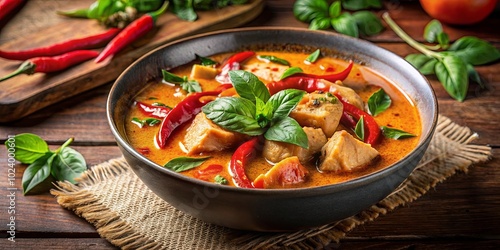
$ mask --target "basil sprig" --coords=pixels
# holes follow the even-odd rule
[[[435,51],[428,47],[414,40],[401,29],[390,17],[388,13],[384,13],[383,18],[398,36],[422,54],[410,54],[405,59],[419,70],[423,75],[435,74],[438,79],[442,84],[444,88],[451,97],[461,102],[465,100],[469,85],[469,78],[475,80],[482,86],[481,78],[473,66],[494,62],[500,58],[500,51],[489,43],[478,38],[469,36],[463,37],[454,42],[447,50]],[[444,32],[438,27],[437,21],[433,21],[432,27],[427,28],[427,39],[432,40],[437,39],[439,42],[439,36]],[[439,47],[444,46],[441,43]]]
[[[380,89],[371,95],[368,100],[368,109],[371,115],[376,116],[384,111],[388,108],[389,108],[392,102],[390,98],[386,93],[383,88],[380,88]]]
[[[288,116],[300,101],[305,93],[304,91],[293,89],[289,89],[283,90],[271,96],[267,88],[256,76],[249,72],[241,70],[228,72],[230,79],[236,91],[240,97],[224,97],[218,98],[204,106],[202,110],[208,118],[218,125],[226,129],[252,136],[263,135],[267,140],[285,142],[297,145],[304,148],[308,148],[308,141],[307,136],[301,126],[292,118]]]
[[[409,133],[399,129],[392,128],[385,126],[381,126],[382,131],[384,135],[387,138],[396,139],[401,139],[406,138],[415,137],[416,135]]]
[[[313,63],[317,61],[319,58],[321,54],[321,53],[320,49],[315,50],[313,53],[312,53],[308,55],[308,57],[304,60],[309,63]]]
[[[378,34],[384,29],[379,18],[371,12],[363,9],[378,8],[382,7],[381,0],[358,0],[336,1],[330,4],[328,0],[297,0],[294,5],[293,10],[295,17],[299,20],[310,24],[309,29],[324,30],[331,28],[340,33],[355,37],[364,36],[370,36]],[[343,12],[342,8],[356,12]]]
[[[189,80],[187,76],[180,77],[180,76],[174,74],[169,72],[169,71],[162,69],[162,73],[163,79],[166,82],[178,85],[180,85],[182,89],[188,92],[189,93],[197,92],[201,92],[202,90],[201,85],[195,80]]]
[[[172,170],[176,172],[181,172],[186,171],[190,169],[195,168],[199,166],[205,162],[211,156],[206,156],[208,157],[191,158],[193,157],[178,157],[171,160],[164,165],[164,167],[165,167]]]
[[[287,60],[274,56],[268,55],[260,55],[256,57],[259,59],[267,62],[271,62],[287,66],[291,65],[290,64]]]
[[[68,146],[73,142],[73,138],[68,139],[63,145],[54,151],[51,151],[45,141],[37,135],[28,133],[25,133],[14,136],[14,140],[9,140],[4,143],[9,151],[15,152],[15,159],[24,164],[30,164],[23,173],[22,182],[24,195],[35,187],[44,182],[52,175],[57,181],[68,181],[72,183],[76,183],[75,178],[80,176],[87,168],[85,159],[80,153]]]
[[[294,74],[301,73],[303,73],[303,70],[299,67],[290,67],[285,70],[280,78],[280,80],[281,80],[290,76]]]
[[[245,4],[248,0],[216,0],[218,1],[210,0],[172,0],[173,8],[173,12],[181,19],[189,21],[193,21],[197,20],[198,16],[195,10],[208,10],[212,9],[221,8],[231,5],[236,5]]]
[[[209,58],[201,56],[197,54],[195,54],[197,60],[199,60],[201,65],[204,66],[210,66],[215,65],[218,63]]]

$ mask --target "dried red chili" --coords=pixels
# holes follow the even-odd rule
[[[112,40],[108,44],[95,60],[96,64],[97,63],[101,62],[108,57],[114,55],[120,51],[128,45],[140,38],[152,30],[159,15],[164,13],[168,7],[169,1],[165,1],[161,8],[153,12],[147,13],[138,18],[128,25]]]
[[[0,50],[0,57],[7,59],[14,60],[26,60],[37,57],[48,56],[55,56],[72,51],[79,50],[83,50],[87,49],[96,48],[103,45],[108,42],[120,32],[120,29],[116,28],[112,28],[102,33],[81,38],[72,39],[54,44],[48,46],[25,50],[19,51],[4,51]]]
[[[96,57],[99,53],[97,51],[87,50],[78,50],[63,54],[58,56],[50,57],[38,57],[30,59],[22,63],[18,69],[12,73],[4,77],[0,78],[0,81],[3,81],[18,75],[22,74],[26,74],[30,75],[38,72],[43,73],[47,73],[59,71],[69,68],[69,67],[80,63]]]

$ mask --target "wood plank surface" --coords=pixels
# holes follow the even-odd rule
[[[151,50],[171,41],[194,34],[227,28],[238,27],[255,18],[263,8],[263,0],[250,0],[247,4],[231,6],[211,11],[198,11],[199,18],[194,22],[183,21],[171,13],[162,14],[156,22],[156,27],[146,35],[113,57],[97,64],[92,59],[83,63],[60,72],[47,74],[22,75],[0,82],[0,122],[12,121],[25,116],[47,106],[113,80],[129,65],[138,58]],[[76,1],[79,6],[73,6],[71,1],[35,1],[27,2],[23,9],[10,21],[14,25],[4,27],[0,36],[0,49],[10,51],[34,48],[49,45],[55,42],[97,34],[106,29],[94,20],[73,19],[57,16],[55,10],[64,10],[88,6],[94,1]],[[0,58],[0,76],[6,75],[13,71],[19,66],[20,62]],[[44,13],[42,20],[29,14],[33,12]],[[31,23],[40,23],[35,28]]]

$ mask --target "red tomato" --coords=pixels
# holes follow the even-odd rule
[[[497,3],[497,0],[419,0],[424,10],[432,17],[444,23],[461,25],[472,24],[479,22],[486,18],[494,9]]]

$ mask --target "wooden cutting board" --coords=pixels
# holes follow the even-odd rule
[[[215,30],[238,27],[250,21],[259,15],[263,9],[264,0],[249,0],[247,4],[232,6],[210,11],[197,11],[199,17],[197,21],[191,22],[181,20],[172,13],[166,13],[158,18],[156,28],[147,35],[129,46],[111,59],[97,64],[91,60],[63,71],[49,74],[37,73],[33,75],[22,75],[0,82],[0,122],[9,122],[26,116],[42,108],[116,79],[122,71],[134,61],[146,53],[159,46],[174,40],[191,35]],[[13,16],[0,32],[0,49],[9,51],[26,49],[49,45],[54,43],[72,38],[82,37],[102,32],[106,29],[93,20],[65,18],[56,14],[56,10],[67,10],[88,7],[94,0],[61,1],[31,0],[27,2],[20,11]],[[6,75],[19,67],[22,61],[13,61],[0,58],[0,76]]]

